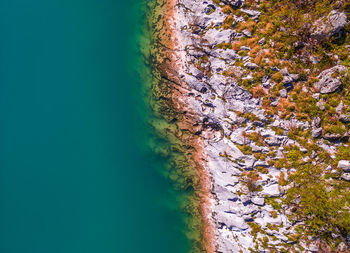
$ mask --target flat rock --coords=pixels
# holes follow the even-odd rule
[[[280,193],[278,184],[273,184],[268,186],[267,186],[263,188],[262,194],[266,195],[264,196],[273,197],[279,197],[280,195]]]
[[[247,230],[249,227],[243,218],[239,217],[236,215],[231,213],[221,212],[219,213],[217,213],[216,218],[217,222],[222,226],[222,225],[226,226],[229,230],[236,231],[238,231]]]
[[[263,206],[265,203],[265,199],[263,198],[257,197],[253,197],[251,200],[252,203],[259,206]]]
[[[241,12],[245,13],[249,16],[254,18],[258,18],[261,14],[261,12],[259,11],[251,10],[241,9]]]

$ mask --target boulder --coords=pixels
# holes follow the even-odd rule
[[[316,117],[312,119],[312,127],[315,128],[319,128],[321,125],[321,118],[320,117]]]
[[[313,25],[311,37],[319,40],[322,39],[330,38],[332,36],[337,34],[341,34],[345,27],[347,23],[347,17],[345,13],[338,10],[332,10],[327,17],[324,17],[317,20]]]
[[[258,67],[258,65],[254,63],[248,62],[247,61],[244,65],[244,67],[249,68],[247,69],[252,69],[252,70]]]
[[[350,172],[350,160],[340,160],[338,163],[338,168],[340,168],[344,170],[346,172]]]
[[[327,133],[322,137],[325,139],[331,141],[347,141],[349,137],[348,133],[342,134],[331,133]]]
[[[280,89],[280,96],[284,98],[288,97],[287,96],[287,90],[286,89],[282,89],[281,91]]]
[[[312,130],[311,134],[313,138],[317,138],[321,136],[322,132],[322,128],[317,128]]]
[[[340,77],[340,73],[345,72],[347,72],[347,68],[345,66],[341,65],[337,65],[337,66],[331,68],[324,71],[320,73],[318,77],[319,81],[314,84],[314,88],[318,90],[319,90],[320,93],[324,94],[331,93],[335,91],[342,85],[342,81]]]
[[[272,136],[265,138],[265,142],[270,146],[281,146],[285,139],[284,137],[275,136]]]
[[[339,120],[344,123],[350,123],[350,114],[342,114],[339,116]]]
[[[287,84],[292,83],[293,82],[293,78],[288,75],[289,76],[284,76],[282,82],[284,85]]]
[[[341,178],[346,181],[350,181],[350,173],[344,173]]]

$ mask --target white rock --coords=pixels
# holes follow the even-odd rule
[[[342,85],[342,81],[340,77],[340,73],[343,72],[347,72],[347,68],[345,66],[341,65],[337,65],[337,66],[331,68],[323,71],[320,73],[318,77],[319,81],[314,84],[314,87],[319,90],[320,93],[324,94],[331,93],[335,91]]]
[[[221,212],[216,215],[217,223],[218,221],[219,225],[223,225],[226,226],[229,230],[238,231],[247,230],[249,227],[242,217],[241,218],[234,214],[230,213]]]
[[[350,172],[350,161],[348,160],[340,160],[338,163],[338,167],[342,169],[346,172]]]
[[[263,206],[265,203],[265,199],[263,198],[255,197],[254,196],[251,200],[253,204],[260,206]]]
[[[280,196],[280,192],[278,184],[271,184],[273,185],[268,185],[270,186],[263,187],[263,191],[261,193],[265,195],[265,196],[274,197],[278,197]]]

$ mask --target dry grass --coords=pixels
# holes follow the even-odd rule
[[[260,86],[257,86],[252,89],[253,97],[256,98],[265,96],[266,94],[265,90],[259,85]]]
[[[232,43],[232,49],[236,51],[239,51],[241,47],[242,46],[245,44],[241,41],[236,41]]]
[[[233,9],[228,5],[226,5],[222,8],[222,12],[226,14],[230,14],[233,13]]]

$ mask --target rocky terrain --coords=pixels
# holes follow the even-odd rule
[[[195,148],[186,153],[188,158],[194,160],[201,176],[202,192],[200,198],[206,198],[202,205],[202,213],[206,227],[205,240],[210,240],[204,248],[206,252],[350,252],[350,149],[349,144],[350,124],[350,47],[348,18],[350,5],[347,1],[291,1],[191,0],[161,1],[160,7],[169,9],[164,22],[155,29],[155,34],[163,44],[158,46],[157,57],[154,62],[159,72],[153,93],[158,103],[164,103],[162,109],[167,108],[166,119],[169,125],[166,131],[173,131],[175,136]]]

